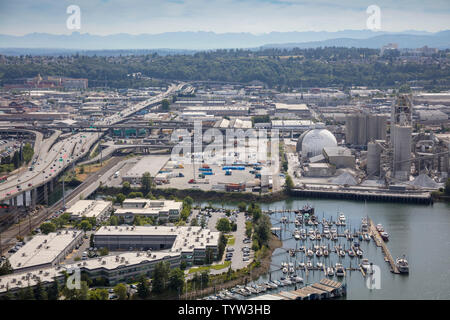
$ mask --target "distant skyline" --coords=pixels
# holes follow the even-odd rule
[[[73,31],[98,35],[106,35],[122,33],[137,34],[157,34],[167,32],[190,31],[209,31],[217,33],[238,32],[246,32],[257,34],[273,32],[362,30],[367,28],[366,23],[368,16],[366,10],[369,5],[377,5],[381,10],[381,31],[398,32],[408,30],[416,30],[434,32],[450,29],[450,1],[446,0],[425,1],[413,0],[399,0],[395,1],[379,0],[340,1],[330,0],[160,0],[27,0],[0,0],[0,34],[21,35],[32,33],[71,34]],[[69,16],[66,12],[68,5],[78,5],[81,10],[81,30],[68,30],[65,22]]]

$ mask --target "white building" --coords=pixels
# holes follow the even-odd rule
[[[112,211],[112,203],[108,201],[96,200],[79,200],[68,209],[65,211],[70,214],[72,220],[82,220],[85,218],[96,218],[97,221],[102,220]]]
[[[120,208],[115,211],[115,215],[123,218],[126,223],[130,223],[134,221],[135,216],[149,217],[163,221],[173,221],[178,220],[183,206],[182,202],[175,201],[171,200],[159,200],[137,199],[126,199],[123,203],[121,208]]]

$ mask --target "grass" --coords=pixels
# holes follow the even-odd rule
[[[231,265],[231,261],[226,261],[222,264],[218,264],[214,265],[204,266],[199,267],[191,268],[188,273],[202,272],[203,271],[212,269],[216,270],[220,270],[228,267]]]
[[[228,238],[227,243],[228,246],[233,246],[235,243],[235,237],[233,236],[229,236],[231,237],[226,237]]]

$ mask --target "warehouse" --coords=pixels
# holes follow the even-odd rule
[[[181,254],[181,258],[185,260],[189,263],[204,263],[207,249],[211,249],[215,258],[218,252],[218,244],[220,232],[213,232],[208,229],[203,229],[200,227],[188,226],[177,226],[179,227],[165,226],[106,226],[99,229],[94,235],[94,243],[97,248],[107,248],[112,251],[129,250],[169,250],[169,252],[176,252]]]
[[[146,217],[150,217],[159,220],[163,222],[170,221],[174,221],[178,220],[183,206],[182,202],[170,200],[159,200],[137,199],[126,199],[123,203],[121,208],[120,208],[115,211],[115,215],[119,217],[123,218],[125,223],[133,223],[135,216]]]
[[[122,179],[132,184],[141,184],[143,174],[147,172],[150,173],[151,177],[155,177],[169,159],[170,156],[161,155],[155,156],[145,156],[140,159],[130,170],[123,175]]]
[[[65,230],[52,233],[45,235],[36,235],[15,253],[9,258],[12,267],[15,272],[21,272],[41,268],[53,266],[60,263],[73,249],[76,246],[82,242],[82,232],[75,230]]]
[[[96,200],[79,200],[65,212],[71,214],[71,220],[81,220],[85,218],[96,218],[97,222],[103,220],[111,212],[112,208],[112,203],[108,201]]]

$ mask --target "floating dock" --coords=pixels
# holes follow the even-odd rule
[[[381,247],[382,250],[385,258],[385,261],[389,263],[391,268],[391,272],[398,274],[400,273],[394,260],[390,252],[385,243],[381,237],[374,224],[373,222],[369,217],[368,221],[369,229],[369,233],[372,237],[376,243],[377,247]]]

